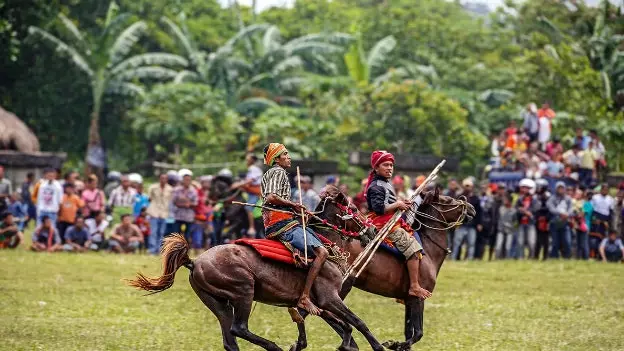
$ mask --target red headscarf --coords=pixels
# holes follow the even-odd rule
[[[371,155],[371,165],[372,169],[368,177],[366,188],[367,191],[371,184],[374,176],[374,169],[382,163],[388,161],[395,162],[394,156],[390,153],[384,150],[375,150]]]

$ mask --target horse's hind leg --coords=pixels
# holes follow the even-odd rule
[[[392,342],[384,343],[384,346],[392,350],[403,351],[407,351],[411,350],[411,346],[421,340],[423,336],[423,323],[424,301],[415,297],[410,297],[405,300],[405,335],[406,341],[402,343],[396,342]]]
[[[274,343],[251,332],[248,328],[248,322],[250,315],[253,301],[251,297],[247,300],[233,302],[234,314],[234,320],[230,331],[234,336],[239,337],[259,346],[269,351],[281,351],[283,350]]]
[[[318,306],[322,309],[327,310],[343,321],[348,323],[357,329],[361,333],[362,333],[369,343],[374,351],[384,351],[383,347],[372,334],[365,323],[347,307],[341,299],[337,296],[333,297]]]
[[[341,320],[331,314],[327,313],[324,312],[321,316],[327,324],[331,326],[333,330],[340,335],[343,341],[338,350],[359,350],[358,345],[352,337],[352,329],[350,325],[341,321]],[[299,333],[297,342],[291,346],[290,351],[299,351],[304,350],[307,346],[307,338],[306,334],[305,323],[298,323],[297,325]],[[300,315],[305,319],[309,313],[305,310],[299,309]]]
[[[191,276],[190,281],[192,287],[201,300],[215,315],[217,317],[221,327],[224,349],[227,351],[239,351],[235,336],[230,333],[230,331],[233,321],[233,310],[231,306],[228,306],[227,301],[222,300],[210,294],[196,285]]]

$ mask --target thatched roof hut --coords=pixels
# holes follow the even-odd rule
[[[40,145],[38,139],[32,131],[16,116],[0,107],[0,150],[9,150],[29,153],[30,152],[40,152]]]

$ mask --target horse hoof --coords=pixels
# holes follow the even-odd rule
[[[389,340],[381,344],[386,348],[392,350],[399,350],[399,348],[401,345],[401,343],[397,341]]]

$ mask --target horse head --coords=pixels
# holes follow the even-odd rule
[[[322,194],[320,194],[321,200],[315,211],[321,219],[326,220],[327,224],[331,226],[335,226],[334,230],[324,231],[323,235],[327,236],[330,240],[335,241],[346,238],[355,238],[362,234],[367,230],[374,230],[374,227],[367,225],[367,220],[365,216],[359,212],[355,206],[349,202],[348,197],[344,194],[336,187],[332,186],[328,186]]]
[[[440,195],[438,189],[423,194],[423,202],[419,207],[416,213],[416,218],[413,227],[425,236],[429,237],[433,244],[445,250],[449,251],[446,243],[446,235],[447,231],[467,222],[471,221],[476,214],[474,207],[469,203],[465,197],[461,197],[457,199],[448,196]]]
[[[230,196],[232,192],[230,188],[233,183],[232,179],[228,177],[217,176],[211,181],[210,192],[210,200],[215,201],[219,201]]]

